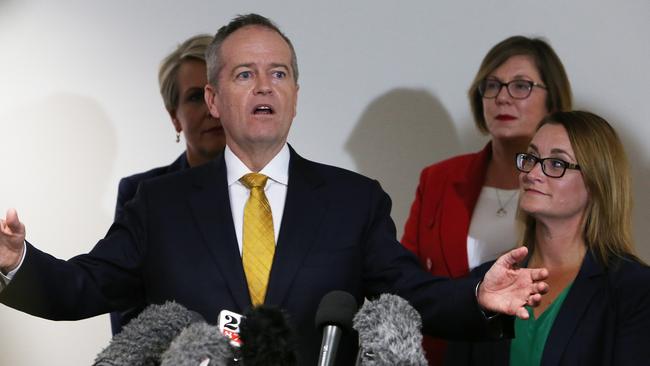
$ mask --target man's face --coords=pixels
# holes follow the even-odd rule
[[[277,32],[261,26],[246,26],[231,34],[222,44],[221,53],[222,67],[218,76],[218,86],[206,85],[206,101],[213,116],[220,119],[225,131],[228,145],[236,154],[264,150],[279,150],[285,143],[293,119],[296,113],[298,87],[291,68],[291,50],[289,46]]]

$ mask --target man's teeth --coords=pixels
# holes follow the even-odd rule
[[[257,113],[272,113],[272,111],[271,107],[267,106],[260,106],[255,109],[256,114]]]

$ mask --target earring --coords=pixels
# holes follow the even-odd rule
[[[176,132],[176,138],[175,142],[178,143],[179,143],[180,139],[180,132]]]

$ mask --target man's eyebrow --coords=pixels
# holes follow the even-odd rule
[[[288,70],[290,69],[287,64],[281,63],[271,63],[271,67],[276,68],[276,67],[280,67],[284,68]]]
[[[243,63],[241,64],[235,65],[233,68],[233,70],[235,70],[239,68],[244,67],[250,68],[255,63]]]

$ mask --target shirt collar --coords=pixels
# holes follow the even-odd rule
[[[263,174],[273,181],[284,185],[288,185],[288,173],[290,156],[290,152],[287,144],[285,143],[282,149],[276,155],[259,173]],[[227,144],[224,151],[224,157],[227,170],[227,178],[228,186],[238,182],[241,177],[246,174],[251,173],[251,170],[235,155]]]

